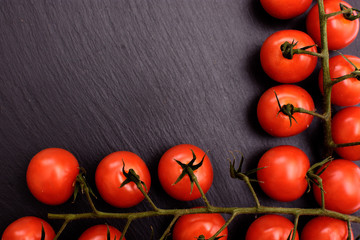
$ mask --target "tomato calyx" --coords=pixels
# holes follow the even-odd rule
[[[122,170],[123,174],[126,178],[126,180],[121,183],[120,188],[124,187],[127,184],[131,182],[135,183],[138,188],[140,189],[142,185],[144,187],[146,192],[147,192],[147,188],[146,184],[142,181],[140,180],[140,176],[136,174],[135,170],[131,168],[127,173],[125,170],[125,163],[123,159],[123,166]]]
[[[278,97],[275,91],[274,92],[275,96],[279,107],[280,109],[277,114],[282,113],[287,116],[289,117],[290,126],[292,126],[292,120],[293,120],[297,123],[296,119],[293,116],[293,115],[296,111],[296,108],[291,104],[289,104],[289,103],[282,106],[281,105]]]
[[[350,21],[353,21],[359,18],[360,18],[360,15],[357,13],[360,13],[360,10],[353,8],[348,8],[350,7],[343,5],[345,4],[340,3],[340,8],[343,13],[344,18]],[[354,10],[357,14],[355,16],[354,12]]]
[[[306,46],[298,49],[294,49],[294,47],[299,43],[294,40],[291,43],[287,41],[283,43],[280,47],[283,57],[287,59],[293,59],[294,54],[309,54],[313,55],[315,53],[307,51],[306,50],[315,46],[317,45]]]
[[[73,204],[76,200],[79,192],[80,190],[82,194],[87,193],[85,194],[92,195],[96,200],[97,198],[97,197],[91,188],[86,179],[86,171],[84,168],[80,167],[80,171],[76,178],[76,179],[74,183]]]
[[[41,235],[41,240],[45,240],[46,235],[45,232],[44,226],[42,222],[41,226],[42,224]]]
[[[251,182],[260,182],[256,179],[254,179],[250,178],[250,175],[254,174],[258,171],[267,167],[258,168],[250,170],[246,172],[243,172],[242,169],[243,164],[245,160],[245,159],[242,153],[239,165],[237,169],[236,170],[235,164],[236,158],[233,153],[233,152],[230,153],[233,155],[233,159],[232,162],[229,158],[230,166],[230,174],[231,178],[243,180],[241,181],[247,181],[247,180]]]
[[[287,58],[288,59],[292,59],[293,57],[294,52],[294,48],[297,44],[297,42],[293,42],[295,41],[293,39],[292,43],[290,43],[287,41],[280,46],[280,48],[282,52],[283,57]]]
[[[191,194],[193,190],[193,186],[195,181],[194,177],[196,177],[193,172],[202,166],[206,154],[206,152],[202,158],[202,159],[199,164],[194,165],[194,163],[197,158],[193,150],[191,149],[190,149],[192,153],[192,159],[189,163],[185,164],[181,162],[178,160],[174,159],[181,167],[183,170],[182,172],[177,179],[173,184],[174,185],[176,184],[184,178],[184,176],[188,175],[190,180],[191,186],[191,190],[190,194]]]
[[[111,238],[111,234],[110,229],[108,224],[106,224],[107,230],[107,235],[106,239],[109,240],[113,240]],[[117,238],[116,234],[114,237],[114,240],[118,239]]]
[[[311,190],[311,183],[315,184],[320,189],[321,193],[321,197],[322,205],[321,204],[322,209],[325,209],[325,200],[324,196],[325,192],[324,187],[323,189],[322,179],[320,176],[327,168],[332,160],[333,160],[333,157],[328,157],[323,160],[319,162],[312,165],[309,169],[306,175],[306,179],[308,183],[308,194]],[[323,168],[318,172],[316,171],[321,168]]]

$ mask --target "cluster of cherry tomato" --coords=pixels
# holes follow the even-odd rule
[[[270,35],[263,44],[260,56],[262,67],[269,77],[282,84],[265,91],[258,103],[257,113],[260,124],[265,131],[276,137],[287,137],[296,135],[307,129],[313,120],[313,115],[299,112],[291,113],[291,106],[313,112],[315,108],[312,98],[303,88],[293,84],[305,79],[314,71],[318,61],[316,44],[321,47],[318,6],[314,5],[307,15],[307,33],[295,30],[283,30]],[[309,159],[301,149],[287,144],[269,149],[259,160],[257,176],[261,189],[271,198],[282,202],[294,201],[303,195],[308,186],[307,173],[310,167]],[[76,181],[79,171],[79,163],[71,153],[63,149],[55,148],[47,148],[35,155],[29,163],[26,176],[28,187],[33,196],[44,204],[57,205],[65,203],[73,195]],[[120,151],[109,154],[98,164],[95,175],[95,182],[99,195],[110,205],[120,208],[126,208],[134,206],[141,202],[145,197],[133,181],[123,185],[127,178],[123,173],[133,169],[143,183],[143,191],[148,192],[151,186],[150,172],[142,159],[133,152]],[[352,214],[360,209],[360,169],[353,161],[360,160],[360,145],[335,149],[342,159],[334,160],[319,169],[325,193],[325,208],[345,214]],[[186,144],[175,146],[164,153],[159,162],[158,169],[158,177],[165,192],[177,200],[188,201],[200,198],[201,194],[187,176],[178,181],[183,169],[177,161],[186,164],[196,156],[195,164],[202,162],[201,166],[193,172],[205,194],[210,188],[213,180],[213,171],[211,163],[206,153],[198,147]],[[331,102],[336,105],[346,107],[336,113],[332,122],[333,141],[337,144],[360,141],[360,107],[354,106],[360,103],[360,81],[354,77],[342,81],[333,86]],[[172,234],[174,240],[195,239],[202,235],[206,238],[213,236],[226,222],[220,214],[192,214],[180,217],[174,226]],[[246,240],[271,239],[288,239],[295,225],[285,217],[277,215],[265,215],[260,217],[251,224],[246,235]],[[19,219],[9,225],[2,236],[2,240],[31,239],[40,239],[44,230],[46,240],[55,238],[55,232],[47,222],[36,217],[28,216]],[[350,21],[340,14],[328,19],[328,43],[330,51],[347,47],[358,36],[359,20]],[[309,221],[302,230],[301,240],[329,239],[329,232],[338,239],[346,239],[348,230],[346,222],[326,217],[317,217]],[[272,16],[283,19],[291,18],[304,13],[311,6],[312,0],[281,1],[277,0],[260,0],[264,8]],[[330,77],[334,81],[343,76],[353,73],[360,65],[360,57],[344,55],[330,58]],[[111,239],[118,239],[121,234],[115,227],[104,225],[97,225],[89,228],[80,236],[79,240],[106,239],[109,231]],[[346,2],[338,0],[324,0],[326,14],[342,10],[340,6],[351,8]],[[287,41],[290,45],[290,53],[295,49],[305,50],[312,54],[296,54],[284,57],[282,45]],[[315,183],[312,188],[317,202],[321,205],[321,191]],[[290,115],[284,114],[278,107],[289,105]],[[319,87],[323,92],[323,70],[319,74]],[[228,233],[226,227],[219,236],[226,240]],[[294,239],[300,239],[297,231]]]
[[[36,154],[29,163],[26,176],[28,188],[34,197],[42,203],[50,205],[58,205],[67,202],[74,192],[75,184],[80,173],[78,160],[69,151],[58,148],[47,148]],[[126,208],[134,206],[141,202],[145,197],[134,182],[130,182],[122,186],[127,178],[124,174],[133,169],[143,184],[143,191],[148,192],[151,186],[151,178],[150,173],[144,161],[134,153],[126,151],[118,151],[108,155],[99,162],[95,174],[95,182],[98,192],[105,202],[117,208]],[[202,189],[205,193],[211,188],[213,177],[213,169],[210,161],[206,153],[195,145],[181,144],[173,147],[166,151],[159,161],[158,170],[158,175],[161,185],[168,194],[179,201],[188,201],[200,198],[201,194],[196,187],[192,188],[189,176],[177,181],[183,170],[177,161],[187,164],[194,158],[194,165],[201,163],[201,167],[193,171]],[[198,214],[180,217],[174,227],[172,236],[174,240],[189,239],[201,236],[208,238],[215,234],[225,223],[224,218],[219,214]],[[19,219],[9,225],[2,236],[2,240],[9,240],[24,239],[35,240],[41,238],[43,227],[45,234],[45,240],[52,240],[55,236],[55,232],[47,222],[37,217],[28,216]],[[79,240],[92,240],[107,239],[107,233],[110,232],[110,239],[120,239],[121,233],[115,227],[103,225],[96,225],[88,229],[80,236]],[[227,237],[227,228],[220,234]]]
[[[276,32],[267,38],[262,46],[260,56],[261,64],[266,74],[272,79],[282,84],[271,88],[264,92],[259,101],[257,112],[259,123],[266,132],[275,137],[289,137],[301,133],[309,127],[315,114],[294,111],[295,107],[311,112],[315,112],[315,106],[312,98],[306,90],[294,84],[303,80],[310,76],[316,68],[318,56],[317,46],[321,47],[320,26],[318,4],[315,4],[308,12],[306,20],[307,33],[296,30],[284,30]],[[332,81],[338,81],[331,89],[331,103],[344,108],[337,112],[331,121],[332,137],[335,144],[342,144],[360,141],[360,107],[354,105],[360,104],[360,85],[359,76],[360,58],[349,55],[337,55],[329,59],[329,68]],[[307,173],[310,167],[309,159],[301,149],[293,146],[277,146],[267,151],[261,158],[258,164],[257,178],[263,191],[270,197],[279,201],[294,201],[303,195],[307,188]],[[360,169],[353,161],[360,160],[360,146],[336,147],[335,152],[342,158],[331,161],[317,171],[321,176],[324,192],[325,208],[331,210],[346,214],[356,213],[360,208]],[[275,215],[266,215],[257,219],[250,227],[245,240],[266,239],[287,239],[294,226],[287,218]],[[359,29],[359,20],[348,20],[344,14],[338,14],[327,19],[327,37],[329,50],[338,50],[344,48],[353,42],[357,36]],[[332,239],[347,239],[348,233],[346,222],[324,217],[316,217],[306,224],[301,235],[301,239],[330,239],[331,233]],[[311,6],[312,0],[291,1],[261,0],[261,4],[268,13],[274,17],[281,19],[290,19],[306,12]],[[324,0],[324,7],[326,14],[338,12],[351,7],[348,3],[340,0]],[[312,188],[316,200],[321,207],[322,204],[320,187],[313,184]],[[318,77],[320,92],[324,94],[323,69],[321,69]],[[307,54],[293,54],[297,49]],[[345,80],[338,80],[344,76],[348,76]],[[297,234],[294,239],[300,239]],[[354,11],[354,15],[359,14]]]

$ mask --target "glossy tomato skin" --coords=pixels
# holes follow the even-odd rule
[[[74,184],[79,173],[79,165],[77,160],[69,151],[59,148],[47,148],[36,154],[31,160],[28,166],[26,176],[27,184],[30,191],[34,196],[37,199],[41,202],[50,205],[58,205],[66,202],[72,195],[74,191]]]
[[[186,164],[192,160],[193,156],[191,150],[193,150],[196,156],[195,165],[201,162],[202,158],[205,156],[203,163],[201,167],[194,171],[194,173],[202,189],[205,193],[209,190],[212,184],[213,178],[213,169],[210,161],[208,157],[203,150],[196,146],[189,144],[181,144],[173,147],[166,151],[161,158],[158,167],[158,176],[161,184],[164,190],[172,197],[178,200],[184,201],[188,201],[197,199],[201,197],[201,195],[194,183],[192,194],[191,191],[191,185],[190,180],[188,176],[186,176],[181,180],[178,183],[174,184],[182,172],[182,168],[174,159]]]
[[[140,203],[144,198],[144,196],[138,188],[135,183],[131,182],[120,188],[121,184],[127,179],[122,172],[123,168],[123,160],[125,164],[125,171],[127,172],[132,168],[145,184],[147,193],[150,189],[151,183],[151,178],[150,173],[144,161],[139,156],[134,153],[126,151],[117,151],[106,156],[99,164],[95,173],[95,183],[100,195],[106,202],[115,207],[124,208],[132,207]]]
[[[245,240],[287,240],[290,233],[293,229],[294,225],[291,221],[284,217],[279,215],[274,215],[268,214],[270,215],[264,215],[255,220],[250,226],[247,231]],[[295,240],[299,240],[298,232],[295,235]]]
[[[349,78],[334,85],[332,88],[331,103],[340,106],[349,106],[356,105],[360,103],[360,81],[355,78]],[[337,78],[344,76],[351,73],[355,70],[353,66],[348,62],[347,62],[345,58],[340,55],[330,58],[329,62],[330,76],[333,81]],[[359,68],[360,68],[360,58],[353,56],[349,55],[345,55],[349,60]],[[319,75],[319,88],[323,94],[323,71],[321,68]]]
[[[338,15],[329,18],[327,22],[327,26],[328,44],[329,50],[338,50],[344,48],[350,44],[355,40],[359,30],[359,19],[352,21],[348,20],[342,15]],[[307,32],[314,40],[321,47],[320,28],[319,15],[317,3],[309,12],[306,19],[306,24]],[[350,8],[352,7],[347,3],[343,1],[337,0],[325,0],[324,3],[325,12],[328,14],[334,12],[341,11],[340,7],[340,3]]]
[[[85,231],[82,234],[79,238],[78,240],[107,240],[107,236],[108,230],[109,227],[110,235],[110,239],[112,240],[117,239],[115,240],[119,240],[121,236],[121,232],[117,229],[114,227],[106,225],[96,225],[89,228]],[[124,238],[123,238],[124,240],[126,239]],[[115,237],[116,235],[116,239]]]
[[[300,15],[306,12],[306,11],[310,6],[312,2],[312,0],[260,0],[261,3],[266,12],[270,14],[272,16],[279,19],[290,19]]]
[[[346,214],[350,214],[354,213],[360,209],[360,168],[356,164],[351,161],[342,159],[334,160],[328,164],[326,170],[319,176],[322,178],[323,186],[325,193],[324,195],[325,199],[325,208],[331,210]],[[321,192],[319,188],[314,183],[313,190],[315,198],[319,205],[321,205]]]
[[[257,178],[260,182],[259,185],[266,194],[274,200],[286,202],[293,201],[301,197],[307,189],[306,173],[310,167],[310,163],[306,154],[300,149],[296,147],[288,145],[282,145],[270,149],[262,156],[258,164],[258,168],[263,168],[257,171]]]
[[[328,217],[320,216],[321,217],[316,217],[309,221],[304,227],[301,233],[301,240],[347,240],[348,230],[347,223],[344,221]],[[353,234],[351,234],[351,239],[354,240]]]
[[[191,214],[185,215],[180,217],[175,224],[173,230],[173,240],[182,240],[197,239],[202,234],[207,240],[214,235],[225,223],[224,218],[219,214]],[[224,236],[220,239],[226,240],[228,235],[228,231],[226,227],[218,236]]]
[[[293,119],[291,127],[290,125],[289,117],[282,113],[279,113],[279,107],[274,92],[276,92],[281,105],[291,104],[295,107],[302,108],[313,112],[315,108],[312,98],[307,91],[300,87],[295,85],[285,84],[273,87],[264,92],[259,101],[257,108],[257,115],[259,123],[264,130],[271,135],[277,137],[288,137],[296,135],[302,132],[308,128],[313,120],[313,116],[303,113],[296,113],[292,115],[296,120],[296,123]]]
[[[348,107],[341,110],[335,114],[332,120],[332,135],[333,139],[336,144],[355,142],[360,142],[360,107]],[[345,147],[337,148],[334,150],[343,158],[349,160],[354,160],[352,161],[360,160],[360,146],[353,146],[349,147]]]
[[[260,57],[261,64],[263,69],[269,77],[278,82],[283,83],[295,83],[306,79],[314,70],[317,64],[317,57],[306,54],[294,54],[292,59],[288,59],[283,56],[281,49],[281,45],[286,42],[292,43],[293,41],[297,43],[294,49],[301,48],[307,46],[311,46],[315,44],[311,37],[305,33],[297,30],[282,30],[273,34],[266,39],[261,48]],[[306,50],[316,52],[317,50],[315,46]]]
[[[16,220],[7,227],[4,232],[1,239],[4,240],[41,240],[42,226],[44,227],[45,235],[45,240],[51,240],[55,237],[55,233],[52,227],[45,221],[39,218],[31,216],[27,216]]]

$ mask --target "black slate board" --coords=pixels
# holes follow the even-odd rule
[[[40,150],[50,147],[59,147],[67,149],[77,157],[81,165],[87,169],[89,182],[94,186],[94,173],[98,162],[109,153],[120,150],[133,151],[146,161],[152,175],[152,185],[150,195],[156,204],[163,208],[192,207],[203,203],[199,200],[186,203],[173,200],[161,189],[156,174],[158,160],[167,149],[177,144],[188,143],[196,145],[209,152],[216,174],[207,198],[216,206],[250,206],[254,204],[245,184],[231,179],[228,173],[229,150],[238,150],[243,152],[247,160],[244,167],[248,169],[256,167],[259,157],[269,148],[282,144],[294,145],[305,151],[313,163],[321,158],[321,129],[319,120],[315,120],[306,132],[290,138],[274,138],[266,134],[260,127],[256,118],[256,104],[262,92],[277,84],[266,76],[259,63],[259,52],[263,41],[273,32],[283,29],[296,29],[305,31],[304,15],[288,21],[274,19],[264,12],[259,2],[251,0],[165,1],[148,1],[78,0],[70,1],[0,0],[0,128],[1,140],[0,157],[1,161],[0,176],[0,234],[13,220],[30,214],[46,219],[47,212],[64,213],[89,211],[83,198],[76,204],[67,203],[59,207],[45,206],[32,197],[26,186],[25,174],[28,162]],[[148,239],[151,231],[150,224],[155,230],[155,236],[159,237],[169,223],[169,217],[154,218],[134,222],[127,234],[127,239]],[[311,193],[292,203],[281,203],[271,200],[259,191],[262,204],[289,207],[317,207]],[[244,239],[246,230],[255,216],[240,216],[230,225],[230,239]],[[105,220],[88,220],[70,223],[63,234],[61,239],[76,239],[87,227]],[[317,87],[318,67],[313,75],[299,84],[314,96],[317,108],[321,108],[319,91]],[[360,40],[359,39],[341,52],[360,56]],[[134,208],[114,211],[142,211],[149,208],[145,201]],[[101,200],[96,200],[99,209],[108,211],[115,210]],[[125,221],[108,219],[107,223],[122,229]],[[57,231],[63,222],[56,220],[48,220]],[[354,225],[355,234],[360,234],[360,225]],[[300,229],[309,218],[303,217],[300,223]],[[359,3],[355,0],[348,0],[353,6]]]

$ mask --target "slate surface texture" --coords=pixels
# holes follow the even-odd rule
[[[258,123],[256,116],[256,105],[261,94],[270,87],[278,84],[267,76],[260,67],[259,54],[261,45],[270,34],[283,29],[296,29],[305,31],[305,15],[286,21],[272,18],[262,8],[259,1],[251,0],[177,0],[134,1],[106,0],[39,1],[35,0],[0,0],[0,133],[1,137],[0,160],[0,233],[14,220],[23,216],[32,215],[47,219],[47,212],[60,213],[84,212],[89,210],[82,196],[75,205],[69,202],[61,206],[46,206],[37,201],[27,189],[25,175],[29,160],[40,150],[50,147],[59,147],[71,151],[87,171],[90,184],[95,188],[94,175],[97,164],[105,156],[115,151],[124,150],[135,152],[148,164],[152,177],[150,195],[159,207],[168,208],[194,207],[202,204],[201,199],[186,203],[174,200],[163,191],[157,178],[157,164],[163,153],[172,146],[182,143],[190,143],[208,151],[215,171],[214,183],[207,195],[212,204],[220,206],[253,206],[254,202],[245,184],[230,178],[227,159],[231,156],[229,150],[240,151],[247,157],[243,168],[250,169],[256,167],[259,157],[270,148],[284,143],[299,147],[309,156],[312,163],[321,159],[321,141],[322,133],[320,121],[314,120],[309,129],[299,135],[288,138],[274,138],[265,133]],[[166,216],[135,221],[127,232],[126,239],[149,239],[152,226],[158,239],[171,219]],[[271,200],[256,187],[262,204],[266,205],[290,207],[317,207],[311,193],[293,202],[282,203]],[[229,239],[244,239],[246,230],[256,216],[238,216],[230,226]],[[85,229],[106,220],[73,221],[65,230],[61,239],[77,239]],[[303,87],[313,96],[317,108],[321,111],[321,97],[317,85],[319,66],[308,79],[296,85]],[[101,200],[95,200],[97,207],[105,211],[142,211],[150,208],[145,201],[131,209],[114,209]],[[341,52],[360,56],[360,38]],[[121,229],[126,223],[122,220],[107,220],[106,222]],[[57,231],[63,222],[57,220],[47,220]],[[360,234],[360,225],[354,225],[355,235]],[[300,223],[300,230],[309,218],[303,217]],[[354,6],[359,4],[357,0],[348,0]]]

